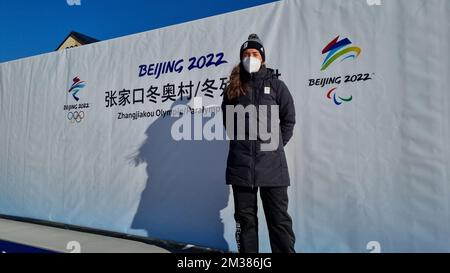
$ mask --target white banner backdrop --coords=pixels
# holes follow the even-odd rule
[[[450,118],[450,97],[447,86],[450,69],[450,59],[446,56],[450,42],[450,0],[396,0],[376,1],[356,0],[284,1],[67,50],[0,64],[0,214],[14,215],[171,240],[235,251],[232,193],[224,181],[228,143],[221,140],[210,141],[203,136],[196,140],[174,140],[170,131],[182,121],[166,112],[175,106],[192,105],[195,97],[203,98],[203,106],[221,105],[223,82],[239,59],[239,48],[250,33],[258,33],[266,48],[268,66],[276,69],[294,96],[297,118],[294,135],[286,150],[292,185],[290,189],[290,212],[293,217],[297,252],[450,251]],[[193,127],[208,130],[222,116],[187,115]],[[270,251],[267,230],[261,208],[260,221],[261,251]]]

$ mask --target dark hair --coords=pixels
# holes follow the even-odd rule
[[[249,80],[250,76],[248,73],[242,73],[244,70],[242,63],[240,63],[234,67],[231,73],[229,80],[229,84],[226,91],[226,95],[229,100],[236,98],[242,95],[245,95],[248,88],[247,89],[247,84]]]

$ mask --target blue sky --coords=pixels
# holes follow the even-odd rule
[[[53,51],[72,30],[77,31],[100,40],[104,40],[198,19],[233,11],[272,2],[275,0],[181,0],[177,1],[171,0],[79,0],[81,5],[68,5],[67,1],[79,1],[77,0],[0,0],[0,62],[8,61]]]

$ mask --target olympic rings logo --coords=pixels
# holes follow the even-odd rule
[[[85,115],[83,111],[75,111],[73,112],[68,112],[67,116],[68,120],[72,123],[79,123],[83,120]]]

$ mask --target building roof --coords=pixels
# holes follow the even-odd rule
[[[59,45],[56,49],[56,50],[60,49],[60,48],[69,37],[71,37],[83,45],[93,43],[100,41],[96,39],[86,35],[80,33],[75,31],[71,31],[66,37]]]

